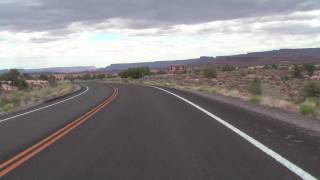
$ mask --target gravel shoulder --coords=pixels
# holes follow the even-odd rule
[[[174,87],[168,87],[170,88],[191,93],[197,95],[225,104],[226,104],[248,111],[262,115],[268,117],[266,119],[274,121],[281,122],[287,125],[294,127],[300,131],[309,135],[314,136],[318,138],[320,137],[320,120],[315,118],[307,117],[297,113],[291,111],[287,111],[283,109],[265,106],[236,98],[227,96],[220,94],[214,93],[216,94],[206,92]],[[153,85],[151,84],[132,83],[139,85]],[[118,83],[123,84],[123,82],[115,82]],[[167,86],[162,88],[168,88]],[[158,86],[161,87],[163,86]]]
[[[314,136],[320,137],[320,121],[319,119],[307,117],[302,115],[284,110],[277,108],[273,108],[250,102],[231,97],[226,96],[219,94],[213,94],[205,92],[193,91],[195,90],[177,89],[183,91],[184,91],[198,95],[222,103],[231,105],[236,107],[241,108],[247,111],[251,111],[252,112],[261,114],[261,115],[269,117],[268,119],[277,120],[296,127],[300,130]]]

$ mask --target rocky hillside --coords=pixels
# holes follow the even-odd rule
[[[195,59],[180,60],[162,61],[146,62],[140,63],[112,64],[104,69],[107,71],[122,70],[132,67],[148,66],[148,67],[156,69],[166,68],[173,64],[180,65],[185,65],[195,67],[200,67],[214,65],[228,64],[243,65],[243,66],[271,64],[285,64],[294,63],[299,64],[309,62],[315,62],[320,63],[320,48],[309,48],[307,49],[283,49],[270,51],[258,52],[253,52],[245,54],[235,55],[229,56],[207,57],[202,57]]]

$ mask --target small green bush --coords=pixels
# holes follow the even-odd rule
[[[216,68],[207,68],[205,69],[204,70],[204,77],[209,78],[216,78],[217,77],[217,73],[215,69]]]
[[[270,69],[270,66],[268,65],[264,65],[264,67],[262,68],[266,69]]]
[[[127,79],[123,79],[122,82],[125,83],[129,83],[129,80]]]
[[[281,76],[281,80],[283,81],[287,81],[291,78],[287,75],[283,75],[285,76]]]
[[[1,108],[3,112],[8,112],[12,111],[12,110],[14,106],[12,103],[10,103],[5,105]]]
[[[261,81],[259,79],[255,79],[249,83],[248,88],[249,93],[251,93],[253,95],[260,95],[262,94],[262,90]]]
[[[207,90],[203,87],[199,87],[197,90],[201,92],[203,92]]]
[[[0,80],[3,81],[11,81],[13,86],[19,87],[17,88],[20,90],[26,90],[28,87],[28,85],[23,74],[20,73],[19,70],[15,69],[12,69],[7,72],[1,75],[0,76]]]
[[[299,109],[301,114],[306,115],[315,115],[316,111],[316,107],[314,105],[306,103],[304,103],[300,105]]]
[[[222,67],[222,71],[231,71],[236,70],[236,67],[232,65],[228,64],[227,64]]]
[[[301,78],[302,76],[301,68],[297,65],[294,65],[291,71],[291,76],[294,78]]]
[[[308,102],[314,105],[315,106],[319,106],[320,104],[320,98],[316,97],[310,97],[306,99],[306,102]]]
[[[222,71],[232,71],[236,70],[236,67],[232,65],[228,64],[227,64],[222,67]]]
[[[48,81],[49,82],[49,86],[52,87],[57,87],[58,86],[58,82],[59,81],[55,80],[55,78],[51,76]]]
[[[1,102],[0,107],[5,105],[6,104],[10,103],[10,102],[9,98],[5,97],[2,97],[1,100],[0,104]]]
[[[241,76],[243,77],[247,75],[247,71],[243,70],[245,69],[240,69],[240,71],[239,71]]]
[[[139,79],[147,75],[150,75],[151,73],[149,67],[137,67],[135,68],[128,68],[127,70],[123,71],[119,74],[121,77],[122,78],[130,78],[128,77],[135,79]]]
[[[211,89],[211,93],[215,94],[219,92],[218,91],[217,89]]]
[[[260,103],[261,101],[261,96],[257,95],[251,95],[249,99],[251,103],[252,102],[255,103]]]
[[[304,64],[303,67],[307,72],[309,76],[313,76],[315,69],[316,71],[316,66],[313,64]]]
[[[160,70],[155,74],[160,75],[166,74],[168,73],[164,70]]]
[[[299,100],[302,102],[306,100],[308,98],[320,98],[320,82],[318,81],[310,81],[306,83],[300,91],[299,96],[300,94]]]
[[[22,94],[20,93],[16,93],[12,94],[12,95],[10,99],[10,102],[14,104],[15,105],[20,105],[21,101]]]
[[[30,95],[26,95],[22,97],[24,98],[21,100],[22,105],[23,104],[33,103],[32,100],[32,96]]]

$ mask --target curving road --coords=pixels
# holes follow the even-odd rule
[[[1,179],[110,179],[172,179],[176,180],[203,179],[314,179],[320,176],[320,144],[318,138],[309,136],[292,127],[231,105],[225,104],[194,94],[177,90],[169,89],[164,90],[151,87],[132,85],[106,84],[91,82],[86,84],[89,88],[86,92],[72,99],[1,123],[1,119],[9,118],[5,117],[0,118],[0,164],[6,162],[33,145],[69,124],[83,119],[83,124],[78,125],[38,152],[38,147],[3,167],[0,166],[0,174]],[[267,148],[276,154],[263,152]],[[283,159],[275,158],[275,154],[281,155]],[[64,100],[60,99],[49,104],[53,104]],[[26,110],[28,111],[48,105],[41,106]],[[248,137],[253,138],[254,142],[249,142]],[[91,115],[84,114],[92,109]],[[246,134],[247,138],[241,137],[241,133]],[[259,146],[256,142],[260,142],[263,147]],[[216,121],[220,119],[226,124]],[[232,128],[239,130],[240,134]]]

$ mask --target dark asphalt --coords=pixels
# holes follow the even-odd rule
[[[16,118],[7,121],[0,124],[0,161],[2,162],[25,149],[31,145],[36,143],[42,139],[46,137],[89,110],[102,101],[107,97],[111,95],[112,89],[104,85],[99,84],[95,83],[87,83],[90,89],[84,94],[76,98],[57,105]],[[12,114],[10,115],[14,115],[42,107],[37,105],[36,107],[30,108],[23,111]],[[41,106],[44,106],[55,103],[64,99],[56,99],[57,100]],[[0,120],[9,117],[7,116],[0,118]],[[71,96],[63,98],[66,99]]]
[[[300,179],[296,175],[230,130],[226,128],[207,115],[173,96],[154,88],[131,85],[115,85],[119,90],[119,95],[115,100],[91,119],[51,146],[10,173],[3,177],[3,179],[53,179],[147,179],[172,179],[176,180],[203,179]],[[310,137],[293,128],[275,121],[269,120],[258,114],[244,111],[239,108],[209,100],[197,95],[175,90],[171,90],[192,101],[229,122],[317,177],[320,176],[320,166],[319,143],[317,138]],[[112,93],[112,89],[105,84],[89,83],[90,91],[82,96],[54,107],[0,124],[0,158],[1,162],[25,148],[40,140],[96,105]],[[301,141],[292,142],[292,137]]]

